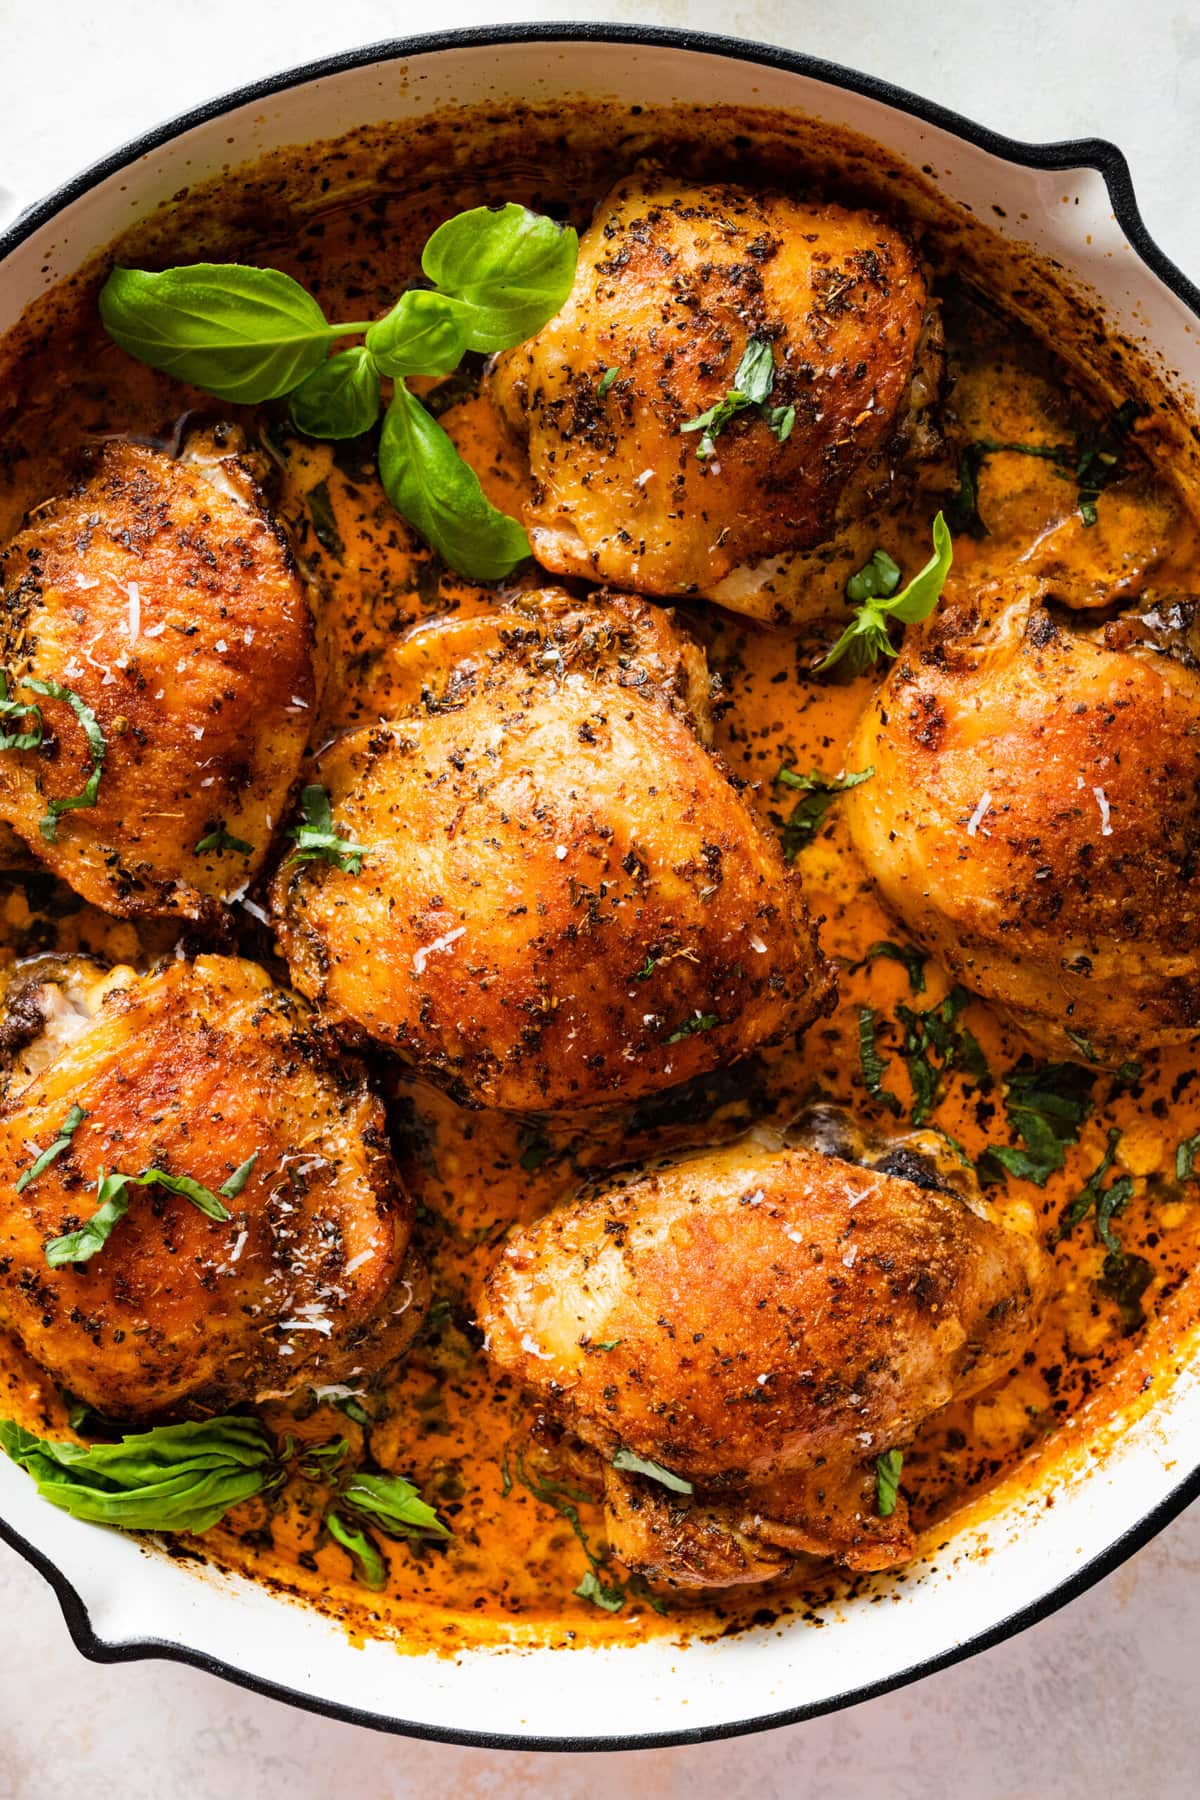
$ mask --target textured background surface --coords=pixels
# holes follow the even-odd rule
[[[388,1739],[285,1709],[186,1669],[153,1664],[92,1668],[74,1654],[49,1589],[12,1554],[0,1546],[0,1800],[67,1800],[97,1788],[129,1800],[321,1799],[336,1792],[380,1800],[439,1793],[467,1800],[540,1792],[561,1800],[599,1800],[626,1793],[801,1800],[925,1800],[953,1792],[964,1800],[1083,1800],[1111,1794],[1174,1800],[1200,1792],[1200,1508],[1194,1510],[1092,1593],[1022,1637],[922,1684],[829,1719],[737,1742],[617,1757],[561,1757],[469,1751]],[[111,0],[103,9],[79,0],[0,0],[6,95],[0,114],[0,221],[101,153],[175,112],[253,77],[349,46],[428,27],[563,16],[686,25],[776,41],[886,76],[1010,134],[1032,138],[1109,135],[1127,151],[1150,232],[1195,277],[1200,276],[1200,222],[1192,173],[1200,161],[1200,11],[1168,0],[1070,0],[1051,9],[1038,0],[947,6],[900,0],[661,0],[657,3],[440,5],[435,9],[400,0]]]

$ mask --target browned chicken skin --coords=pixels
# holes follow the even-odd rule
[[[387,723],[347,733],[320,758],[316,774],[332,796],[335,827],[366,850],[359,875],[319,863],[281,868],[272,894],[294,982],[337,1019],[357,1025],[470,1102],[516,1110],[614,1102],[681,1082],[803,1027],[828,1005],[831,975],[816,949],[799,884],[709,748],[709,686],[704,654],[660,611],[617,594],[581,602],[553,589],[512,603],[503,612],[422,626],[398,647]]]
[[[951,1399],[978,1391],[1000,1376],[1033,1335],[1046,1281],[1037,1243],[978,1216],[958,1195],[799,1148],[768,1148],[746,1141],[613,1179],[608,1187],[514,1234],[488,1279],[479,1315],[493,1367],[514,1380],[548,1415],[611,1460],[621,1450],[650,1461],[693,1486],[686,1497],[634,1471],[606,1469],[605,1491],[611,1547],[628,1565],[668,1581],[707,1586],[765,1579],[798,1554],[831,1555],[852,1568],[888,1567],[913,1553],[903,1502],[885,1519],[875,1506],[875,1457],[909,1440],[923,1421]]]
[[[1200,887],[1195,872],[1200,829],[1200,662],[1195,599],[1168,601],[1096,628],[1044,604],[1033,591],[947,599],[926,626],[908,634],[901,656],[864,716],[850,755],[853,767],[874,766],[874,778],[846,796],[845,809],[855,843],[885,898],[911,933],[966,984],[1010,1012],[1033,1041],[1055,1053],[1091,1056],[1184,1041],[1200,1030]]]
[[[204,957],[143,976],[70,959],[17,978],[3,1026],[16,1063],[0,1123],[0,1320],[60,1385],[104,1413],[121,1419],[220,1408],[379,1368],[403,1349],[422,1315],[405,1262],[412,1215],[387,1147],[383,1109],[356,1071],[328,1058],[303,1002],[276,988],[256,965],[230,957]],[[241,1191],[228,1199],[229,1221],[209,1219],[182,1196],[154,1186],[134,1188],[128,1212],[96,1255],[84,1265],[49,1266],[44,1246],[93,1215],[100,1172],[139,1173],[152,1165],[218,1190],[251,1155],[257,1158]],[[62,1154],[18,1192],[15,1183],[56,1138],[74,1105],[87,1113]]]
[[[911,378],[926,307],[926,286],[906,238],[874,215],[721,185],[691,188],[645,172],[624,179],[600,206],[581,243],[575,287],[563,310],[531,342],[501,355],[492,374],[492,395],[527,449],[532,489],[524,517],[538,560],[553,572],[596,578],[651,595],[707,592],[739,565],[818,543],[832,531],[838,500],[849,481],[895,432]],[[750,339],[770,344],[775,365],[769,406],[796,409],[790,435],[782,442],[759,410],[742,410],[714,440],[715,455],[698,460],[699,435],[680,428],[724,398]],[[758,602],[734,598],[731,605],[758,612]]]
[[[117,915],[176,914],[195,919],[210,914],[261,867],[299,769],[314,698],[311,621],[301,579],[242,462],[217,450],[190,462],[129,442],[106,443],[78,488],[42,508],[0,557],[0,662],[8,671],[11,696],[41,708],[44,732],[41,747],[0,753],[0,814],[51,869],[86,899]],[[43,826],[52,802],[83,794],[94,767],[94,751],[70,702],[25,686],[29,679],[69,689],[95,716],[104,740],[103,765],[94,805],[60,813],[50,842]],[[5,720],[7,732],[25,730],[28,714]]]

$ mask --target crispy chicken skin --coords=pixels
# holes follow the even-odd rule
[[[490,1360],[554,1420],[610,1459],[623,1448],[693,1484],[688,1498],[638,1474],[608,1468],[604,1477],[612,1547],[632,1567],[677,1583],[710,1586],[765,1579],[797,1553],[829,1555],[855,1569],[889,1566],[913,1553],[902,1499],[888,1519],[877,1516],[874,1458],[889,1447],[906,1445],[923,1421],[956,1396],[969,1395],[997,1379],[1020,1353],[1035,1329],[1046,1281],[1037,1243],[978,1216],[959,1195],[800,1148],[772,1148],[746,1141],[614,1178],[608,1186],[514,1234],[488,1277],[479,1313]]]
[[[596,578],[651,595],[705,592],[740,564],[820,543],[831,531],[839,498],[850,479],[893,433],[908,390],[926,308],[926,287],[910,245],[898,231],[870,213],[720,185],[690,188],[644,171],[622,181],[600,206],[582,241],[574,290],[561,312],[530,342],[500,356],[491,375],[491,394],[528,452],[532,490],[523,517],[540,563],[556,573]],[[794,427],[782,444],[758,410],[741,412],[715,439],[715,456],[698,460],[699,435],[680,428],[725,397],[750,338],[771,344],[775,371],[769,406],[795,407]]]
[[[105,444],[77,488],[40,509],[0,558],[0,653],[14,696],[40,706],[46,733],[41,748],[0,753],[0,814],[51,869],[86,899],[118,915],[173,914],[202,919],[261,867],[301,762],[314,693],[311,620],[301,579],[244,466],[235,456],[183,461],[130,441]],[[70,704],[21,686],[28,677],[68,688],[96,715],[106,745],[95,806],[61,813],[52,843],[39,828],[51,801],[81,794],[93,769],[93,752]],[[220,828],[253,849],[196,847]],[[4,723],[9,732],[22,728],[19,716]]]
[[[402,1271],[412,1218],[387,1146],[383,1109],[356,1070],[328,1057],[303,1002],[275,987],[257,965],[212,955],[146,975],[52,962],[18,980],[3,1023],[20,1069],[0,1114],[0,1320],[61,1386],[107,1415],[126,1420],[189,1409],[216,1410],[381,1366],[403,1347],[423,1311]],[[182,1196],[154,1186],[132,1189],[129,1211],[87,1264],[50,1267],[45,1243],[77,1227],[94,1212],[100,1172],[139,1173],[151,1165],[201,1182],[214,1192],[254,1153],[258,1157],[225,1222],[212,1221]],[[57,1136],[73,1105],[87,1112],[63,1154],[18,1193],[15,1182]]]
[[[884,897],[910,932],[964,983],[1009,1011],[1033,1042],[1054,1053],[1078,1056],[1140,1050],[1187,1039],[1200,1030],[1200,887],[1195,870],[1200,828],[1200,665],[1195,654],[1197,601],[1183,599],[1088,630],[1085,621],[1042,603],[1038,588],[1024,592],[948,598],[926,626],[908,633],[902,654],[860,723],[851,767],[875,766],[874,778],[846,796],[845,811],[855,843]]]
[[[709,681],[704,655],[661,611],[617,594],[582,601],[549,589],[489,615],[421,626],[398,647],[389,722],[347,733],[320,758],[316,777],[330,792],[336,828],[367,851],[357,876],[322,862],[282,866],[272,890],[281,939],[296,985],[339,1020],[359,1026],[467,1102],[516,1111],[615,1102],[681,1082],[804,1027],[830,1003],[832,975],[817,950],[800,886],[709,748]]]

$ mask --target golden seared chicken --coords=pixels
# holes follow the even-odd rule
[[[61,1386],[107,1415],[123,1419],[191,1409],[216,1410],[377,1368],[400,1352],[421,1316],[403,1272],[412,1216],[388,1150],[382,1106],[355,1070],[328,1058],[303,1002],[275,987],[257,966],[235,958],[203,957],[142,976],[73,959],[49,959],[17,980],[2,1025],[14,1066],[0,1122],[0,1320]],[[79,1229],[96,1213],[101,1176],[151,1171],[201,1184],[230,1216],[210,1217],[184,1194],[151,1182],[126,1189],[127,1210],[89,1260],[56,1262],[46,1246]]]
[[[493,1369],[513,1379],[546,1417],[601,1453],[609,1546],[629,1568],[681,1585],[716,1586],[763,1580],[784,1570],[797,1554],[829,1556],[857,1570],[889,1566],[912,1556],[913,1540],[902,1495],[887,1517],[878,1510],[876,1457],[908,1443],[921,1424],[948,1401],[983,1389],[1017,1360],[1036,1326],[1044,1285],[1042,1254],[1034,1241],[982,1218],[915,1157],[900,1160],[922,1183],[804,1149],[767,1148],[747,1141],[629,1174],[513,1235],[488,1279],[479,1315]]]
[[[851,755],[876,772],[845,799],[851,836],[883,895],[913,935],[964,983],[1009,1012],[1034,1042],[1055,1052],[1090,1057],[1186,1040],[1200,1030],[1200,602],[1185,597],[1097,626],[1045,603],[1034,590],[946,600],[926,626],[908,632],[901,655],[861,722]]]
[[[116,914],[204,916],[245,885],[261,865],[300,766],[314,694],[311,621],[305,595],[287,546],[267,514],[246,465],[211,442],[182,461],[130,441],[105,444],[77,488],[39,510],[0,558],[0,658],[9,682],[0,770],[0,814],[51,869],[86,899]]]
[[[707,593],[741,565],[815,545],[831,534],[842,494],[856,473],[898,454],[915,416],[913,376],[926,313],[926,285],[907,238],[873,214],[725,185],[687,187],[652,172],[624,179],[601,204],[581,243],[575,287],[563,310],[530,342],[500,356],[491,375],[491,393],[527,452],[531,487],[523,518],[540,563],[556,573],[596,578],[651,595]],[[749,346],[758,371],[742,375],[752,400],[702,430],[687,427],[729,396]],[[738,593],[729,604],[759,612],[763,602]]]
[[[517,1110],[612,1102],[675,1084],[800,1029],[829,1004],[831,975],[816,948],[800,885],[710,749],[709,680],[704,655],[662,612],[616,594],[581,601],[553,589],[512,602],[506,610],[422,626],[401,643],[393,664],[389,721],[347,733],[321,756],[316,775],[331,799],[334,831],[357,853],[283,865],[272,889],[281,939],[296,985],[338,1019],[385,1043],[467,1102]]]

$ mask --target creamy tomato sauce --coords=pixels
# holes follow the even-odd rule
[[[389,1589],[377,1597],[352,1584],[347,1557],[320,1535],[321,1490],[294,1483],[280,1503],[249,1502],[201,1542],[204,1553],[314,1600],[366,1633],[392,1625],[412,1648],[495,1639],[623,1640],[645,1633],[715,1630],[845,1591],[824,1572],[720,1606],[667,1596],[661,1615],[637,1591],[612,1615],[573,1594],[588,1565],[579,1534],[601,1547],[600,1509],[575,1501],[573,1518],[544,1500],[512,1394],[490,1377],[472,1321],[475,1291],[506,1229],[569,1197],[588,1174],[638,1155],[787,1125],[816,1100],[846,1108],[866,1135],[905,1132],[912,1095],[895,1018],[898,1004],[925,1010],[946,996],[947,978],[929,961],[918,993],[903,962],[867,953],[882,940],[903,942],[856,861],[834,804],[799,856],[826,950],[841,966],[839,1008],[805,1039],[614,1115],[522,1119],[463,1110],[383,1056],[375,1060],[435,1288],[430,1328],[394,1373],[360,1395],[305,1395],[263,1411],[272,1429],[316,1440],[337,1436],[418,1484],[455,1533],[445,1546],[388,1545]],[[1129,349],[1086,336],[1087,312],[1065,294],[1033,305],[1027,268],[1005,296],[994,243],[968,220],[941,216],[932,187],[861,145],[818,138],[795,121],[715,111],[708,121],[581,109],[568,125],[547,117],[435,121],[414,141],[378,132],[238,175],[186,197],[121,248],[124,260],[242,259],[285,268],[311,286],[332,318],[378,315],[416,275],[423,239],[445,215],[484,200],[518,199],[581,223],[616,173],[648,154],[670,167],[780,180],[886,204],[917,224],[943,296],[955,409],[970,439],[1059,443],[1128,396],[1148,407],[1123,481],[1100,497],[1097,526],[1084,528],[1061,467],[1014,451],[991,454],[980,473],[979,506],[990,535],[956,538],[956,575],[984,579],[1017,561],[1031,574],[1059,566],[1103,588],[1152,576],[1161,592],[1194,587],[1195,525],[1177,485],[1179,421]],[[1157,1393],[1190,1340],[1200,1189],[1175,1179],[1175,1146],[1200,1128],[1200,1086],[1192,1050],[1144,1056],[1139,1069],[1096,1073],[1091,1116],[1044,1189],[1013,1178],[988,1190],[997,1214],[1050,1229],[1102,1158],[1110,1126],[1120,1129],[1120,1167],[1138,1180],[1118,1225],[1125,1249],[1150,1265],[1138,1322],[1099,1283],[1103,1253],[1087,1220],[1054,1249],[1055,1294],[1037,1343],[1000,1384],[934,1417],[905,1456],[903,1481],[926,1546],[940,1546],[967,1510],[1048,1478],[1057,1459]],[[169,442],[188,411],[234,420],[263,461],[271,501],[312,578],[325,683],[311,745],[396,703],[380,658],[399,631],[451,609],[490,607],[496,594],[451,576],[410,533],[381,492],[368,443],[333,446],[300,439],[279,406],[249,411],[221,406],[134,363],[107,341],[94,318],[95,270],[45,302],[9,344],[0,430],[0,528],[6,534],[64,483],[82,446],[110,432]],[[779,770],[846,774],[847,743],[873,679],[816,681],[810,670],[840,624],[771,631],[697,603],[681,615],[704,643],[723,687],[717,739],[730,768],[774,830],[782,828],[799,796],[778,783]],[[6,839],[0,879],[0,926],[8,962],[63,948],[134,962],[172,950],[176,931],[113,921],[83,905]],[[1024,1049],[979,1001],[963,1012],[992,1075],[946,1074],[930,1124],[971,1159],[1008,1136],[1000,1080]],[[511,506],[518,474],[469,380],[454,378],[434,403],[498,504]],[[879,540],[909,574],[928,557],[930,520],[947,493],[944,465],[920,480]],[[39,1430],[65,1430],[65,1410],[48,1381],[12,1344],[2,1345],[3,1409]],[[871,1009],[899,1121],[866,1090],[860,1049],[863,1008]],[[242,947],[282,972],[257,913],[239,918]],[[1019,321],[1030,312],[1077,326],[1048,350]]]

